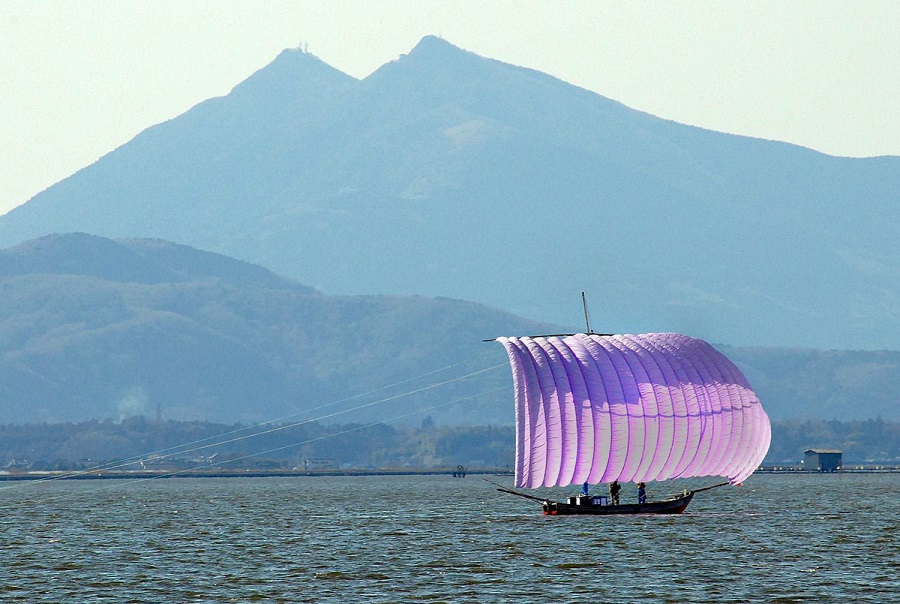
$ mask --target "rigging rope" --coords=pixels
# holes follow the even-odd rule
[[[263,451],[213,463],[208,467],[214,467],[233,462],[271,453],[290,448],[302,446],[314,442],[358,431],[381,424],[393,422],[404,418],[434,410],[443,407],[479,397],[506,389],[506,387],[500,387],[414,411],[401,414],[385,420],[381,420],[301,441]],[[147,476],[137,476],[127,480],[115,481],[93,489],[94,492],[104,491],[139,482],[164,478],[171,478],[191,473],[195,469],[184,469],[175,471]],[[47,478],[0,487],[1,490],[24,484],[48,482]],[[54,480],[90,473],[86,471],[53,478]],[[494,368],[489,368],[458,379],[463,379]]]

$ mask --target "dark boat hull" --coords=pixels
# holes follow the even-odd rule
[[[634,514],[679,514],[685,511],[694,494],[694,490],[681,496],[665,500],[638,504],[600,505],[590,503],[586,497],[583,501],[580,497],[578,503],[567,503],[547,500],[543,502],[543,510],[545,515],[607,515]]]

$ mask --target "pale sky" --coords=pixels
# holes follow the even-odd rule
[[[460,47],[486,57],[536,69],[660,117],[715,130],[795,143],[837,156],[900,155],[900,0],[704,2],[510,1],[214,1],[0,0],[0,214],[5,212],[124,143],[149,126],[177,116],[207,98],[222,95],[285,49],[302,45],[331,66],[359,78],[408,51],[425,35],[438,35]]]

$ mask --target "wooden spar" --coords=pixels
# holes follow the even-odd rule
[[[487,481],[496,486],[498,491],[538,501],[546,501],[546,498],[543,498],[524,493],[507,488],[491,481]],[[725,482],[689,491],[695,494],[701,492],[728,485],[731,484],[728,482]]]
[[[547,501],[546,498],[542,498],[523,493],[513,490],[502,487],[498,487],[497,490],[504,493],[515,495],[525,498],[537,501],[543,502]]]
[[[722,482],[724,483],[721,483],[705,487],[693,490],[692,491],[693,493],[697,493],[716,488],[723,486],[729,485],[731,483],[727,482]]]
[[[528,336],[519,336],[522,337],[534,338],[555,337],[564,337],[578,335],[574,333],[562,333],[558,334],[547,334]],[[487,339],[481,340],[484,342],[493,342],[497,340],[497,338],[490,338],[492,339]],[[613,335],[611,334],[600,334],[603,335]]]
[[[546,498],[542,498],[510,489],[490,480],[483,478],[486,482],[488,482],[496,487],[498,491],[514,495],[533,500],[542,502],[546,501]]]
[[[616,335],[611,333],[597,333],[593,332],[590,326],[588,309],[587,308],[585,292],[582,292],[583,311],[584,313],[586,328],[586,335],[611,336]],[[537,338],[560,337],[566,337],[576,335],[576,333],[561,333],[557,334],[547,334],[527,336],[521,336],[519,337]],[[493,338],[489,339],[483,339],[482,342],[493,342],[497,340],[497,338]]]

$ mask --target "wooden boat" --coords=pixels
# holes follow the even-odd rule
[[[596,502],[596,498],[579,496],[571,498],[567,503],[552,501],[543,502],[543,511],[545,515],[568,515],[581,514],[602,515],[625,514],[679,514],[684,512],[694,495],[694,491],[690,491],[685,494],[674,498],[640,504],[603,505]]]
[[[682,514],[696,493],[727,485],[727,482],[717,484],[693,490],[686,490],[680,494],[671,496],[665,499],[643,503],[611,505],[607,496],[587,495],[581,495],[569,497],[566,502],[550,500],[498,486],[498,491],[538,501],[542,504],[543,514],[548,515],[611,515],[634,514]]]
[[[499,490],[539,501],[546,515],[681,514],[697,492],[724,485],[741,483],[758,468],[769,447],[771,436],[770,420],[748,382],[735,365],[705,341],[676,333],[602,334],[591,332],[589,322],[585,333],[495,338],[506,350],[512,371],[516,414],[515,487],[526,489],[583,485],[586,494],[590,484],[658,482],[679,478],[724,476],[728,482],[689,491],[657,501],[608,505],[605,497],[581,495],[557,502],[503,487]]]

